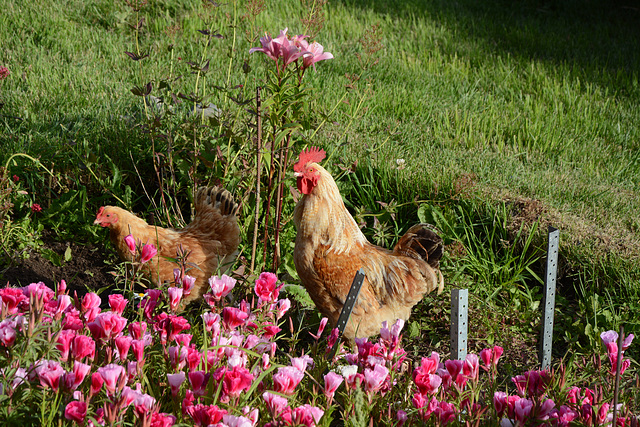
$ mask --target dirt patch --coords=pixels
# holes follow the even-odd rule
[[[105,248],[90,244],[84,245],[73,242],[58,242],[49,237],[43,239],[44,245],[37,251],[32,249],[28,250],[28,258],[19,260],[17,264],[0,270],[0,279],[3,285],[8,284],[12,286],[24,286],[36,282],[42,282],[53,288],[60,280],[64,279],[73,296],[73,291],[77,291],[80,296],[89,290],[93,291],[112,285],[115,277],[110,273],[114,268],[104,262],[111,256],[105,253]],[[55,254],[56,264],[43,256],[42,252]],[[68,261],[64,261],[64,255],[69,247],[71,256]]]

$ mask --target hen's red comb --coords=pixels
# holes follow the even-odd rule
[[[103,207],[100,207],[97,213],[96,217],[99,217],[103,212],[105,208],[104,209],[104,205]]]
[[[305,165],[310,162],[319,162],[323,160],[326,156],[325,151],[316,147],[311,147],[302,151],[299,156],[299,160],[294,166],[294,170],[297,172],[301,172]]]

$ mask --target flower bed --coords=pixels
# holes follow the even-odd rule
[[[465,360],[442,360],[438,353],[413,361],[402,347],[402,321],[383,326],[378,340],[356,339],[356,351],[351,354],[339,340],[335,329],[324,336],[325,318],[305,349],[296,336],[284,337],[280,327],[289,324],[290,300],[281,297],[276,275],[263,272],[255,282],[254,297],[234,305],[227,303],[237,281],[227,276],[211,277],[205,298],[207,310],[188,320],[192,313],[177,314],[181,297],[188,292],[190,280],[176,272],[176,285],[165,289],[149,289],[136,305],[131,299],[136,295],[111,294],[107,298],[109,309],[102,309],[103,298],[90,292],[81,299],[68,295],[64,280],[53,290],[42,283],[34,283],[24,288],[1,288],[0,355],[0,417],[6,422],[43,425],[117,425],[170,426],[174,424],[232,426],[328,425],[333,421],[358,425],[462,424],[541,425],[604,425],[613,421],[613,381],[617,359],[617,333],[610,331],[602,334],[611,367],[587,364],[572,370],[561,365],[553,371],[528,371],[511,379],[511,392],[497,383],[501,346],[468,355]],[[618,405],[619,426],[636,422],[627,405]],[[623,341],[623,351],[633,342],[632,334]],[[580,373],[590,373],[584,384],[578,384]],[[627,358],[621,362],[623,376],[630,364]],[[331,350],[338,345],[335,357]]]

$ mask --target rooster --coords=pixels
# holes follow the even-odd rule
[[[171,282],[175,281],[174,272],[177,264],[167,259],[176,259],[180,246],[188,254],[187,265],[192,267],[185,273],[195,278],[195,283],[191,293],[182,300],[185,305],[203,295],[206,290],[208,278],[217,273],[219,268],[224,271],[229,268],[235,259],[240,241],[239,228],[236,215],[238,206],[229,192],[219,187],[199,189],[195,198],[195,215],[190,225],[178,230],[153,226],[131,213],[118,207],[110,206],[100,207],[94,223],[109,228],[111,241],[115,247],[121,259],[133,262],[134,258],[124,238],[129,234],[142,243],[153,243],[158,249],[158,254],[142,266],[144,273],[154,283]]]
[[[352,342],[357,337],[367,337],[379,333],[383,320],[391,324],[397,319],[407,320],[414,305],[422,299],[423,295],[436,289],[441,293],[445,282],[439,268],[439,261],[442,255],[442,239],[425,224],[419,224],[410,228],[391,251],[369,243],[353,218],[346,208],[334,179],[318,162],[324,159],[325,152],[314,147],[300,153],[299,160],[294,166],[294,174],[297,178],[297,187],[303,195],[295,207],[294,220],[297,231],[294,253],[294,261],[297,273],[318,309],[335,327],[356,272],[362,267],[366,276],[356,303],[344,332],[344,337]]]

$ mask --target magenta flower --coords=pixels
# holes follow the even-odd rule
[[[273,40],[266,32],[264,37],[260,38],[260,42],[262,46],[261,48],[255,47],[250,49],[249,52],[250,54],[256,52],[262,52],[275,61],[277,61],[281,54],[281,44]]]
[[[157,251],[156,247],[152,244],[147,244],[143,245],[140,258],[140,262],[143,264],[147,262],[157,255]]]
[[[100,297],[95,293],[86,293],[82,300],[81,307],[81,312],[84,316],[87,321],[90,322],[94,320],[97,315],[100,311],[100,307],[101,301]]]
[[[148,289],[144,292],[146,293],[145,297],[141,301],[139,306],[143,308],[146,319],[152,319],[154,310],[158,303],[158,301],[162,294],[161,290],[157,289]]]
[[[262,396],[265,401],[270,412],[275,419],[288,408],[288,400],[283,397],[269,392],[265,392]]]
[[[5,306],[7,310],[7,314],[12,315],[17,313],[20,306],[24,306],[28,305],[29,301],[28,297],[20,289],[12,288],[5,288],[0,290],[0,307]]]
[[[398,410],[396,414],[396,416],[398,423],[397,425],[400,427],[404,426],[408,420],[408,416],[405,410]]]
[[[160,338],[163,345],[174,340],[176,335],[180,334],[182,332],[191,328],[191,326],[187,320],[183,317],[175,315],[167,315],[166,313],[162,313],[158,316],[158,320],[154,327],[157,331],[160,331]]]
[[[112,294],[108,296],[109,304],[113,312],[117,313],[118,315],[122,315],[127,304],[128,300],[124,298],[122,294]]]
[[[76,361],[74,363],[73,372],[65,374],[65,384],[67,388],[71,390],[75,390],[84,380],[91,369],[92,366]]]
[[[375,393],[381,389],[386,379],[389,374],[389,370],[384,366],[377,363],[373,369],[366,368],[364,371],[364,379],[365,391],[369,393]]]
[[[102,387],[104,380],[101,374],[97,372],[96,372],[92,374],[91,379],[90,396],[94,395],[99,392],[99,391]]]
[[[219,301],[227,295],[235,286],[236,280],[231,277],[223,274],[220,278],[218,276],[214,276],[208,279],[209,286],[212,292],[213,298],[215,301]]]
[[[87,413],[87,406],[86,402],[78,401],[73,401],[66,405],[64,414],[65,418],[69,420],[73,421],[79,424],[83,424]]]
[[[528,371],[521,375],[512,378],[518,392],[523,397],[527,396],[530,397],[542,396],[545,391],[550,380],[549,372],[543,370],[539,371]]]
[[[246,368],[239,366],[234,366],[232,370],[227,370],[224,375],[223,382],[223,390],[225,394],[233,398],[238,397],[243,390],[249,389],[253,381],[254,377]]]
[[[126,326],[127,319],[114,312],[104,312],[98,314],[92,322],[87,323],[87,326],[95,340],[108,340],[119,336]]]
[[[129,336],[122,335],[115,338],[115,344],[118,351],[118,356],[121,361],[125,360],[129,351],[133,337]]]
[[[522,398],[515,402],[514,408],[515,414],[515,420],[523,425],[525,424],[525,422],[529,417],[534,406],[534,402],[526,398]]]
[[[38,204],[37,203],[33,203],[31,206],[31,211],[34,213],[38,213],[42,211],[42,207]]]
[[[438,404],[439,405],[435,408],[434,412],[438,417],[442,425],[446,425],[452,421],[454,421],[456,416],[456,409],[454,405],[443,401]]]
[[[229,330],[234,329],[239,326],[243,324],[249,316],[247,313],[239,309],[232,307],[225,307],[223,310],[223,323],[226,329]]]
[[[156,412],[152,414],[150,427],[172,427],[178,419],[174,415],[163,413]]]
[[[171,389],[172,396],[176,397],[179,391],[181,385],[185,380],[186,376],[184,372],[179,372],[175,374],[167,374],[167,378]]]
[[[304,373],[295,367],[289,366],[278,368],[277,373],[273,375],[273,382],[275,391],[283,394],[290,395],[294,393],[295,389],[304,377]]]
[[[95,358],[95,341],[91,337],[83,335],[75,335],[71,343],[71,351],[74,359],[80,362],[83,358],[87,357],[92,360]]]
[[[320,61],[334,58],[332,54],[328,52],[324,52],[323,46],[316,42],[313,42],[306,48],[307,52],[303,56],[303,68],[307,68],[313,65],[315,70],[315,63]]]
[[[40,384],[45,388],[50,388],[55,391],[57,391],[59,387],[59,383],[60,379],[65,372],[61,365],[57,361],[49,360],[41,360],[35,369],[35,371],[40,381]]]
[[[276,312],[276,319],[278,320],[282,318],[286,312],[290,309],[291,305],[290,299],[286,298],[278,301],[278,306]]]
[[[573,421],[580,416],[578,412],[569,407],[563,404],[559,409],[554,410],[551,414],[550,418],[556,421],[552,424],[561,427],[569,427],[572,421]]]
[[[479,373],[479,363],[478,356],[474,354],[468,354],[465,359],[463,366],[463,375],[468,379],[473,380],[477,380]]]
[[[197,426],[205,426],[214,425],[222,421],[224,415],[227,414],[227,410],[221,409],[214,405],[208,405],[198,404],[196,405],[192,405],[188,407],[187,412],[191,417]]]
[[[119,382],[121,378],[127,376],[124,367],[116,364],[108,364],[108,365],[98,368],[97,373],[101,376],[104,381],[105,388],[109,394],[113,394],[119,386]],[[93,383],[93,376],[92,381]]]
[[[179,346],[172,346],[167,349],[169,356],[169,360],[173,370],[182,370],[187,363],[188,349],[182,346],[178,347]]]
[[[302,425],[308,427],[312,427],[316,425],[320,420],[324,414],[324,412],[322,409],[312,406],[306,403],[305,405],[295,408],[292,413],[292,420],[295,425]]]
[[[508,395],[504,392],[500,392],[496,391],[493,397],[493,404],[496,411],[498,417],[502,417],[505,412],[507,408],[507,399]]]
[[[145,333],[147,328],[147,324],[144,322],[133,322],[129,324],[128,328],[129,332],[133,338],[139,340],[143,337]]]
[[[323,317],[320,322],[317,334],[315,335],[310,333],[310,334],[316,341],[319,340],[328,322],[328,318],[324,317]]]
[[[436,394],[439,388],[442,383],[442,378],[438,375],[435,374],[419,375],[416,376],[414,371],[414,380],[420,392],[425,395],[429,394],[433,395]]]
[[[0,342],[4,347],[9,348],[13,346],[15,342],[17,334],[14,326],[14,322],[9,319],[0,322]]]
[[[7,67],[3,66],[1,67],[0,68],[0,80],[3,80],[9,77],[10,73],[9,69]],[[15,175],[13,176],[15,177]],[[15,180],[15,178],[13,179]]]
[[[191,292],[195,285],[195,277],[186,274],[182,280],[182,285],[183,295],[184,297],[188,296]]]
[[[324,392],[325,396],[329,399],[333,398],[334,395],[340,385],[344,380],[343,376],[331,371],[324,376]]]
[[[183,290],[182,288],[174,287],[169,287],[168,292],[170,308],[174,312],[178,307],[183,295]]]
[[[200,371],[193,371],[188,373],[188,377],[194,396],[198,397],[206,394],[207,392],[206,388],[211,374]]]
[[[282,287],[282,285],[279,287],[276,286],[277,282],[277,277],[275,274],[267,272],[263,272],[255,282],[254,291],[261,301],[268,302],[276,302],[278,298],[279,292]]]
[[[136,250],[136,243],[134,238],[132,234],[128,234],[128,235],[124,237],[125,244],[126,244],[132,254],[135,254]]]

